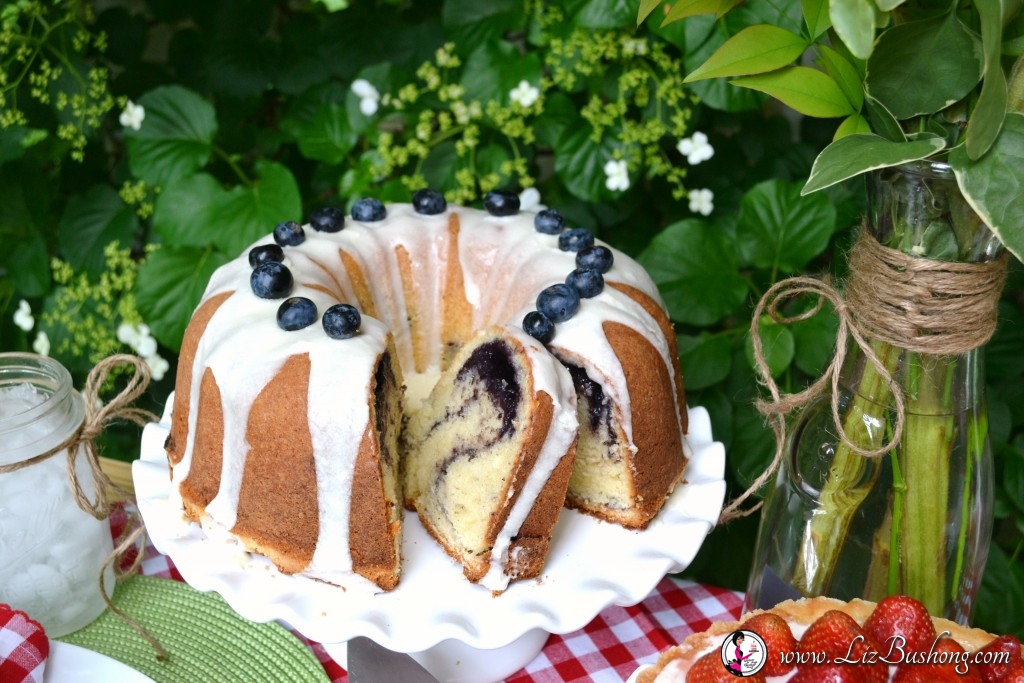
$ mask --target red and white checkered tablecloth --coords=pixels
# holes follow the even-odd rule
[[[640,604],[628,607],[612,606],[601,612],[583,629],[562,635],[552,634],[540,654],[523,669],[506,679],[506,683],[570,683],[574,682],[623,683],[641,664],[653,662],[661,651],[681,641],[689,634],[705,630],[715,621],[734,620],[740,616],[742,593],[666,576]],[[152,545],[147,544],[141,570],[144,575],[183,580],[170,558],[159,553]],[[325,671],[334,683],[347,683],[348,675],[341,665],[331,659],[322,646],[296,633],[297,637],[308,645],[324,666]]]

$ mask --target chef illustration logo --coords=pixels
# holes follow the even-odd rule
[[[747,630],[736,630],[726,638],[721,647],[720,655],[723,665],[728,672],[738,677],[747,677],[755,675],[764,667],[767,659],[767,653],[764,640],[755,632]]]

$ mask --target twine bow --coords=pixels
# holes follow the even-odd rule
[[[94,442],[111,423],[125,421],[141,426],[158,421],[156,415],[142,408],[135,407],[131,404],[146,391],[150,382],[150,372],[147,364],[139,357],[127,354],[119,354],[105,358],[90,371],[83,392],[85,414],[81,427],[66,440],[44,453],[16,463],[0,466],[0,475],[20,470],[46,460],[67,449],[66,470],[70,487],[77,505],[85,512],[99,520],[107,519],[112,509],[112,501],[119,497],[128,497],[129,493],[116,485],[102,469]],[[101,593],[108,608],[119,616],[152,645],[161,661],[167,657],[166,651],[154,637],[113,603],[105,588],[103,578],[107,568],[121,560],[130,548],[135,547],[145,533],[145,526],[135,513],[126,526],[126,531],[117,539],[114,550],[103,563],[98,580]],[[105,403],[98,396],[113,370],[126,366],[132,369],[125,387],[111,400]],[[90,473],[96,501],[91,501],[77,475],[76,465],[80,455],[84,457]],[[141,565],[142,553],[138,552],[129,568],[122,570],[114,567],[118,579],[133,574]]]
[[[833,420],[841,442],[852,451],[866,457],[879,457],[893,451],[901,442],[906,416],[905,398],[901,387],[874,351],[866,335],[899,348],[926,353],[953,355],[983,346],[996,330],[998,301],[1005,279],[1007,255],[987,262],[975,263],[949,262],[915,257],[879,244],[863,227],[850,255],[850,274],[843,296],[826,281],[808,277],[794,277],[776,283],[765,293],[753,311],[751,334],[759,383],[766,387],[771,399],[758,399],[755,404],[771,426],[777,446],[771,463],[743,493],[721,511],[720,524],[754,513],[762,503],[743,510],[741,506],[775,474],[786,452],[787,415],[811,403],[828,388]],[[776,323],[789,324],[815,316],[826,300],[832,305],[839,319],[835,355],[817,380],[801,392],[783,395],[773,378],[765,356],[759,329],[760,318],[767,313]],[[891,439],[877,449],[865,449],[849,438],[840,415],[840,377],[850,339],[854,341],[891,391],[895,416]],[[787,317],[780,310],[782,303],[796,296],[817,295],[817,303],[806,312]]]

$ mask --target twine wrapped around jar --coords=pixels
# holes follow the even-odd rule
[[[0,476],[27,468],[47,460],[66,450],[67,454],[66,470],[69,484],[78,507],[98,520],[109,518],[115,500],[128,497],[129,493],[116,485],[102,469],[94,442],[112,422],[126,421],[141,426],[158,421],[158,417],[149,411],[132,405],[146,390],[150,382],[150,372],[146,363],[139,357],[127,354],[119,354],[105,358],[90,371],[83,391],[85,416],[80,428],[60,444],[39,455],[14,463],[0,466]],[[124,532],[116,541],[113,551],[103,564],[99,574],[99,588],[107,607],[124,620],[155,648],[158,660],[166,659],[167,653],[159,642],[141,626],[116,606],[104,588],[103,574],[113,563],[116,577],[121,578],[134,574],[141,565],[143,554],[137,553],[131,565],[126,568],[119,567],[120,561],[145,535],[145,525],[136,513],[131,515]],[[117,368],[130,368],[132,372],[124,389],[108,402],[103,403],[99,395],[111,373]],[[79,456],[84,457],[89,469],[96,499],[91,501],[76,474],[76,463]]]
[[[766,417],[776,437],[776,450],[771,463],[744,492],[723,509],[718,522],[723,523],[755,513],[761,503],[745,509],[741,505],[773,477],[785,454],[787,416],[810,403],[828,389],[830,393],[832,413],[839,439],[854,452],[867,457],[879,457],[892,451],[900,442],[906,417],[905,398],[895,379],[871,348],[870,339],[878,340],[902,349],[937,355],[960,354],[985,345],[993,335],[997,324],[998,304],[1006,276],[1008,253],[987,262],[952,262],[912,256],[880,244],[864,226],[849,255],[850,273],[842,295],[827,281],[809,277],[795,277],[778,282],[765,293],[752,313],[751,334],[759,381],[769,391],[770,399],[759,399],[755,406]],[[839,319],[835,354],[820,377],[803,391],[783,396],[766,362],[758,321],[766,312],[776,323],[787,324],[814,317],[826,300],[832,305]],[[839,377],[851,338],[891,390],[895,418],[890,439],[876,449],[864,449],[849,438],[839,414]],[[813,308],[795,316],[784,315],[779,309],[785,301],[804,294],[818,295]]]

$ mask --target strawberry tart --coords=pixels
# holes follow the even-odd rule
[[[941,683],[945,681],[972,681],[976,683],[1024,683],[1024,661],[1021,656],[1021,643],[1014,635],[996,636],[979,629],[967,628],[946,619],[931,617],[920,602],[905,596],[892,596],[875,603],[858,600],[847,602],[821,597],[782,602],[770,610],[757,610],[734,622],[718,622],[705,632],[693,634],[680,644],[662,653],[655,664],[638,670],[630,680],[635,683],[686,683],[731,682],[739,678],[767,683],[786,681],[790,683]],[[743,635],[759,644],[743,647]],[[741,666],[739,661],[749,657],[751,661]]]

